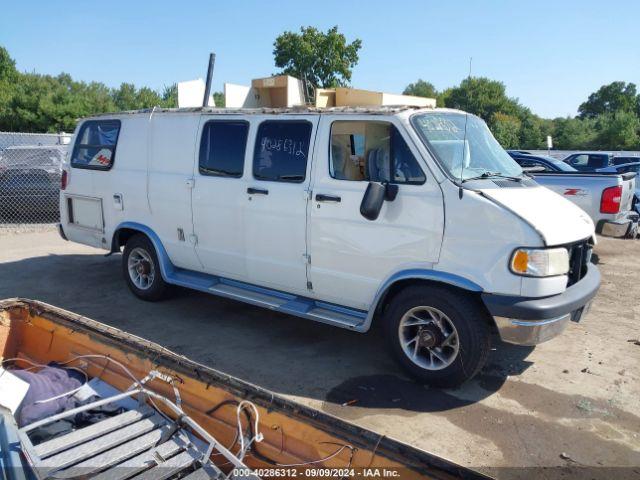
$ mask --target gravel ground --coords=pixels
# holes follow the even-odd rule
[[[640,478],[640,301],[640,241],[600,239],[596,251],[604,282],[589,315],[581,324],[571,324],[563,335],[534,349],[510,346],[496,342],[485,370],[475,380],[456,390],[438,391],[418,385],[404,377],[387,354],[379,327],[364,335],[342,330],[191,291],[179,290],[167,301],[150,305],[131,296],[121,278],[120,255],[105,258],[102,251],[62,241],[55,232],[49,230],[20,234],[0,234],[0,298],[19,296],[41,300],[145,337],[193,359],[381,433],[501,478]]]

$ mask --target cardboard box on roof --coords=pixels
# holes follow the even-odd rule
[[[388,106],[407,105],[421,107],[435,107],[436,102],[435,99],[413,96],[381,92],[359,89],[355,89],[343,87],[339,87],[335,89],[336,95],[335,102],[337,106]]]
[[[225,83],[225,105],[232,108],[289,107],[305,105],[302,82],[294,77],[283,75],[264,78],[253,79],[250,87]]]
[[[304,87],[302,81],[293,77],[285,75],[253,79],[250,86],[244,86],[225,83],[225,94],[226,106],[232,108],[284,108],[305,105]],[[391,106],[407,105],[421,107],[435,107],[436,99],[342,87],[338,87],[334,89],[316,89],[315,107],[322,108],[345,106],[356,107]]]

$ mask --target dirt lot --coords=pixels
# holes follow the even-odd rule
[[[445,391],[427,389],[406,379],[387,354],[379,328],[365,336],[199,293],[180,290],[168,301],[150,305],[131,296],[121,278],[120,255],[105,258],[102,251],[62,241],[54,231],[28,233],[0,235],[0,298],[19,296],[42,300],[142,336],[200,362],[459,463],[503,478],[533,474],[526,467],[562,467],[561,477],[582,477],[588,472],[581,467],[640,467],[640,282],[640,241],[601,239],[596,251],[603,276],[603,285],[590,314],[582,324],[571,324],[563,336],[533,349],[497,344],[482,375],[461,389]],[[640,475],[640,468],[623,470],[626,477]],[[536,470],[536,475],[551,475],[560,469]],[[621,476],[623,471],[608,471],[612,478]]]

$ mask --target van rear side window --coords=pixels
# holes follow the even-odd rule
[[[253,174],[256,179],[270,181],[301,183],[305,180],[307,160],[309,149],[312,126],[310,122],[304,121],[265,121],[260,124],[256,138],[255,150],[253,164]]]
[[[101,120],[99,121],[87,121],[82,125],[78,134],[71,159],[71,166],[75,168],[80,168],[100,170],[108,170],[112,167],[115,157],[117,141],[121,124],[120,120]]]
[[[199,172],[203,175],[229,177],[237,178],[242,177],[249,124],[243,121],[220,121],[214,120],[206,123],[203,130],[200,148],[199,163]]]

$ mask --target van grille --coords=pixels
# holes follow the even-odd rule
[[[592,245],[590,239],[565,246],[569,249],[569,265],[568,282],[567,286],[570,286],[576,283],[586,275],[592,252]]]

